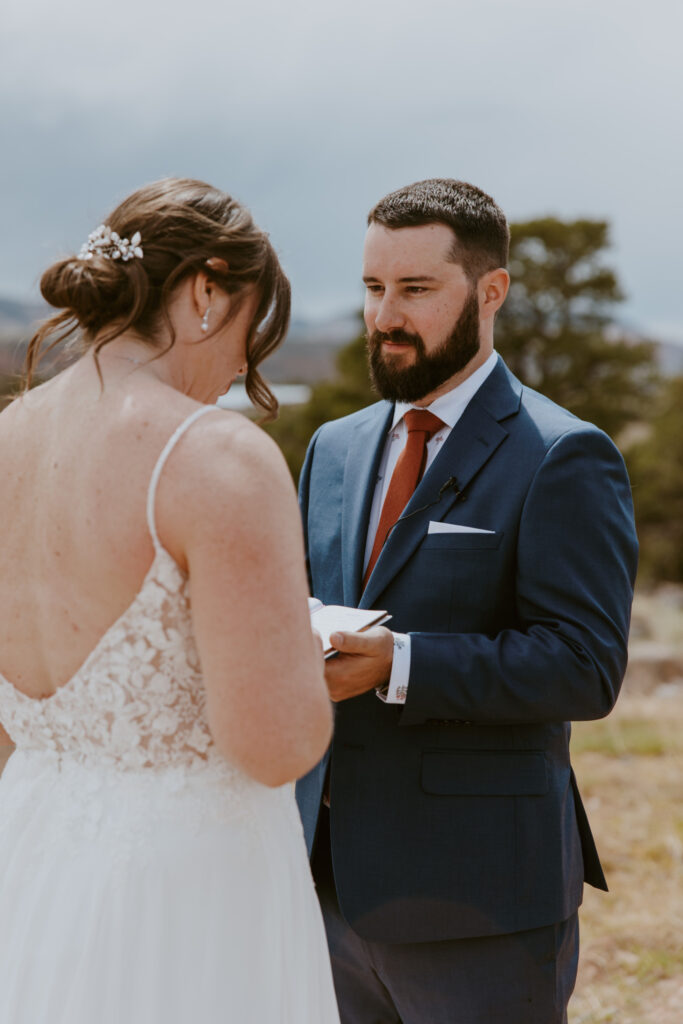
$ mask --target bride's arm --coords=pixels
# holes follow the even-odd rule
[[[205,684],[210,728],[220,751],[254,778],[272,787],[302,776],[321,758],[330,740],[332,720],[320,646],[312,634],[308,606],[302,531],[294,487],[282,455],[272,441],[252,423],[232,417],[209,417],[195,426],[175,463],[168,468],[168,485],[161,484],[158,523],[162,543],[165,535],[181,550],[189,572],[193,623]]]

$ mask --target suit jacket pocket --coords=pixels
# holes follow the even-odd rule
[[[422,757],[421,786],[426,793],[441,795],[487,796],[521,796],[544,795],[548,790],[548,779],[545,755],[540,751],[459,751],[441,750],[425,750]]]
[[[496,549],[500,544],[503,536],[502,532],[490,533],[478,533],[456,532],[454,533],[437,533],[427,534],[422,541],[419,550],[441,549],[459,550]]]

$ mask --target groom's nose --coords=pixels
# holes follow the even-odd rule
[[[394,330],[405,327],[406,320],[399,301],[397,297],[385,293],[374,310],[374,325],[375,329],[383,333],[388,333]]]

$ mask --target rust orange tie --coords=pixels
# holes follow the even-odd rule
[[[364,576],[363,585],[366,585],[390,531],[401,515],[423,475],[427,453],[427,442],[445,423],[427,410],[409,409],[404,416],[407,433],[407,442],[397,461],[382,508],[380,519],[369,562]]]

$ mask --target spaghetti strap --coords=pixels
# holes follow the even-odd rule
[[[220,411],[216,406],[204,406],[194,412],[182,422],[173,433],[165,445],[158,458],[152,473],[149,485],[147,499],[147,516],[148,526],[155,548],[157,552],[162,546],[157,533],[155,519],[155,500],[157,487],[161,472],[168,457],[180,438],[193,423],[206,413]]]

